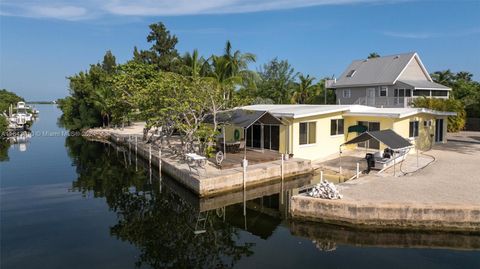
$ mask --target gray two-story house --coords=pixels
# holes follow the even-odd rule
[[[433,82],[433,81],[417,53],[413,52],[388,56],[353,61],[337,80],[336,80],[328,87],[335,90],[337,99],[337,104],[356,104],[380,107],[408,107],[412,99],[423,96],[431,98],[448,98],[450,94],[451,89],[443,85]]]

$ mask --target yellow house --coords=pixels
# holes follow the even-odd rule
[[[225,127],[226,141],[245,140],[247,148],[277,151],[281,153],[293,155],[295,157],[313,160],[319,160],[339,152],[340,145],[355,137],[358,133],[351,131],[353,126],[365,126],[367,130],[372,131],[391,129],[414,144],[416,148],[423,150],[427,149],[436,143],[446,143],[447,117],[456,114],[451,112],[442,112],[419,108],[379,108],[357,105],[252,105],[243,107],[239,109],[254,111],[263,111],[274,116],[280,120],[282,124],[265,124],[256,122],[243,129],[233,125]],[[370,141],[365,145],[358,145],[362,147],[366,146],[373,149],[379,149],[383,147],[376,141]]]

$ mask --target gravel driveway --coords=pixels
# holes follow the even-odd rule
[[[406,175],[401,177],[368,175],[357,180],[353,180],[339,185],[340,191],[345,199],[357,201],[377,203],[410,203],[433,204],[480,205],[480,144],[474,143],[458,142],[450,141],[446,144],[437,145],[431,150],[425,153],[434,156],[436,160],[431,164],[423,169],[412,174]],[[411,159],[415,156],[409,156]]]

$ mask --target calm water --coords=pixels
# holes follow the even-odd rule
[[[265,267],[288,268],[480,268],[480,237],[463,235],[373,232],[355,231],[314,223],[292,222],[288,218],[286,201],[295,188],[313,180],[309,178],[300,178],[284,184],[283,191],[280,183],[248,191],[246,195],[246,217],[243,216],[243,193],[234,193],[209,199],[200,199],[164,175],[160,177],[157,171],[148,169],[147,165],[126,152],[101,143],[87,142],[79,138],[62,136],[56,121],[60,114],[55,106],[38,106],[42,116],[33,126],[33,135],[26,147],[17,145],[9,148],[9,160],[0,163],[1,189],[1,268],[176,268],[211,267],[261,268]]]

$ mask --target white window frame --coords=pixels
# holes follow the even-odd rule
[[[299,122],[298,124],[299,124],[298,128],[299,132],[298,132],[299,134],[298,143],[300,147],[305,146],[313,145],[316,144],[317,138],[317,122],[315,121],[307,121],[303,122]],[[300,129],[301,131],[300,125],[302,124],[306,124],[307,128],[307,132],[306,136],[307,142],[306,144],[301,144],[300,138],[301,140],[300,133]],[[315,140],[313,143],[309,143],[312,141],[309,141],[310,133],[310,123],[314,123],[315,125]]]
[[[342,97],[345,98],[351,98],[351,89],[343,89],[342,93]]]
[[[409,138],[414,139],[418,138],[420,134],[420,121],[418,120],[411,120],[409,123]],[[410,123],[414,122],[417,122],[417,123],[416,127],[417,125],[416,131],[417,135],[415,137],[415,129],[413,129],[413,136],[410,136],[410,125],[411,127]],[[415,127],[415,124],[414,125]]]
[[[382,86],[381,88],[380,86],[380,90],[379,95],[380,97],[388,97],[388,87],[384,86]],[[382,93],[384,90],[385,94],[384,96],[382,94]]]
[[[330,127],[330,135],[331,137],[338,136],[343,136],[345,132],[344,133],[345,124],[345,120],[342,118],[337,118],[335,119],[331,119],[330,122],[330,126],[332,123],[332,121],[335,121],[336,123],[336,129],[335,134],[331,134],[331,126]],[[339,132],[340,128],[339,130],[339,126],[338,122],[341,120],[343,120],[343,129],[341,135]]]

